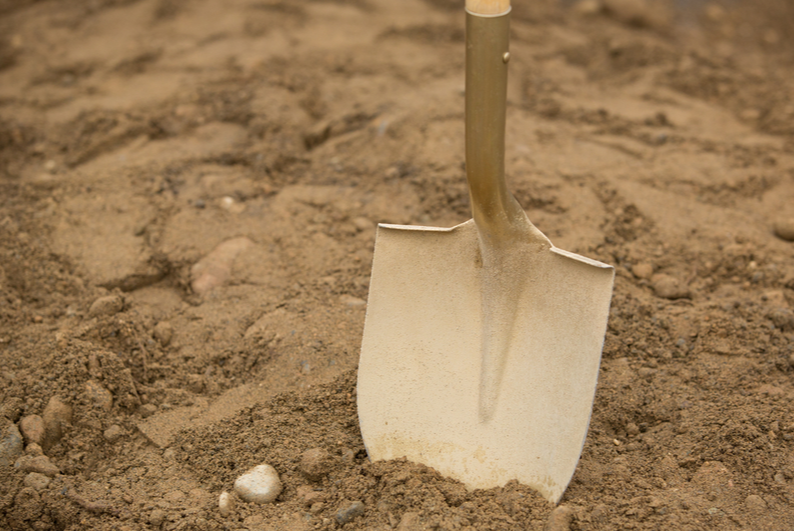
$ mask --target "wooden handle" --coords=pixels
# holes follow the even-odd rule
[[[466,0],[466,10],[473,14],[486,15],[496,15],[504,13],[508,11],[510,7],[510,0]]]

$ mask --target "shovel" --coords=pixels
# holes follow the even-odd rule
[[[379,224],[377,234],[358,375],[357,396],[360,427],[369,457],[373,460],[403,458],[435,468],[441,474],[462,481],[469,489],[498,487],[514,479],[533,488],[554,504],[560,500],[575,470],[585,439],[592,409],[615,272],[611,266],[556,248],[531,222],[507,188],[504,176],[504,149],[510,1],[466,1],[466,169],[474,219],[451,228]]]

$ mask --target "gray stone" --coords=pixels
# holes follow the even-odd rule
[[[22,454],[23,448],[23,439],[19,430],[15,424],[9,423],[4,429],[0,428],[0,466],[10,466]]]
[[[348,523],[357,517],[363,515],[365,511],[365,506],[362,502],[357,500],[339,509],[335,517],[338,524],[341,525]]]

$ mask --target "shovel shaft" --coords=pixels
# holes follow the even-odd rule
[[[473,214],[482,244],[488,247],[522,238],[518,235],[527,231],[527,219],[521,207],[508,190],[505,180],[504,167],[507,79],[509,52],[509,11],[499,16],[484,16],[467,12],[466,47],[466,168]]]

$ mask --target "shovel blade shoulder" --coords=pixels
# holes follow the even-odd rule
[[[361,431],[371,460],[404,458],[427,465],[474,488],[498,487],[514,479],[534,488],[549,500],[557,503],[574,473],[588,429],[612,290],[613,268],[555,248],[520,255],[520,274],[512,295],[517,299],[513,326],[506,328],[510,340],[494,413],[486,420],[478,413],[482,366],[483,278],[476,226],[470,221],[449,229],[379,225],[359,367],[357,399]]]

